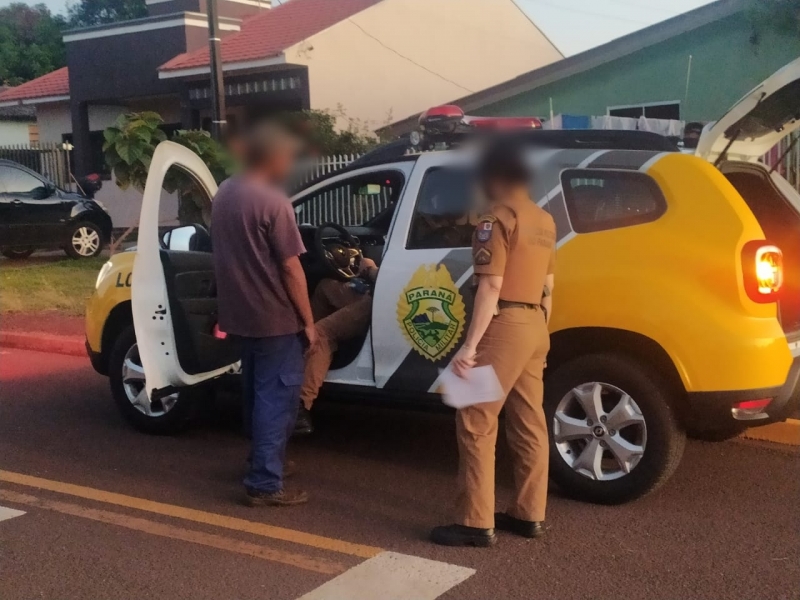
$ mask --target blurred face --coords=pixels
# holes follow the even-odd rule
[[[487,181],[485,188],[487,198],[489,202],[500,202],[512,198],[521,194],[527,194],[527,189],[525,185],[500,179]]]
[[[292,171],[294,165],[295,155],[294,149],[287,146],[273,149],[268,155],[264,157],[259,166],[253,169],[260,177],[269,182],[278,185],[285,183]]]

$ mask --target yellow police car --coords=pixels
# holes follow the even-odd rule
[[[532,198],[552,214],[558,229],[558,267],[544,403],[551,427],[551,476],[567,494],[592,502],[619,503],[641,496],[667,480],[681,459],[686,433],[723,439],[745,428],[785,419],[797,405],[800,391],[800,197],[780,176],[758,163],[758,157],[796,127],[800,61],[794,62],[744,98],[741,103],[703,134],[696,157],[679,153],[662,138],[638,132],[571,132],[531,131]],[[403,401],[438,402],[439,375],[458,347],[469,321],[472,306],[469,198],[470,152],[442,151],[363,162],[323,178],[292,198],[308,253],[302,259],[311,288],[327,277],[348,278],[348,261],[363,254],[381,264],[374,290],[372,326],[366,336],[341,346],[327,380],[327,389]],[[236,371],[237,348],[216,333],[216,291],[207,223],[180,228],[161,239],[158,226],[162,181],[170,167],[188,171],[211,198],[217,186],[201,159],[185,148],[165,141],[156,149],[143,200],[137,250],[114,256],[98,275],[97,289],[86,310],[87,347],[95,369],[110,376],[113,396],[125,415],[145,432],[173,432],[188,420],[196,404],[192,389]],[[359,252],[331,252],[344,246]]]

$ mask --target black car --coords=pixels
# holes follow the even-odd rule
[[[79,194],[63,190],[39,174],[17,163],[0,159],[0,251],[5,256],[13,259],[26,258],[37,249],[62,248],[72,258],[86,258],[98,255],[110,239],[112,228],[111,218],[103,207],[96,201]]]

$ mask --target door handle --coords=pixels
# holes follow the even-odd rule
[[[23,203],[22,201],[18,199],[15,199],[11,201],[11,204],[17,206],[22,205]]]

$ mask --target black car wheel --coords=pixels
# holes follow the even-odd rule
[[[655,371],[631,358],[608,354],[594,354],[579,357],[558,367],[545,383],[544,410],[550,430],[550,476],[564,493],[576,499],[602,504],[619,504],[644,496],[667,481],[679,464],[683,453],[686,437],[672,408],[674,399],[669,386]]]
[[[182,391],[151,402],[146,396],[144,372],[140,359],[133,324],[124,329],[115,342],[109,358],[109,377],[113,398],[124,418],[139,430],[148,434],[167,435],[178,433],[188,426],[195,414],[197,399],[191,391]]]
[[[68,255],[74,259],[89,258],[99,255],[103,248],[105,241],[103,233],[100,227],[93,223],[88,221],[83,221],[72,226],[65,246],[65,250]]]
[[[6,249],[2,250],[2,255],[10,259],[15,260],[21,260],[30,257],[34,253],[35,249],[33,248],[25,248],[23,249]]]

